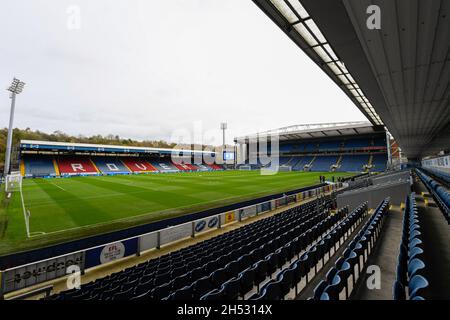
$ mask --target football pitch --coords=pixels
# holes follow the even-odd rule
[[[276,193],[283,192],[319,183],[319,174],[331,178],[351,176],[351,173],[289,172],[280,172],[275,175],[261,175],[259,171],[219,171],[213,172],[103,176],[79,177],[52,179],[23,179],[23,195],[26,209],[30,212],[29,222],[31,237],[27,240],[24,214],[22,209],[19,192],[15,192],[10,200],[2,193],[2,204],[0,208],[0,254],[16,251],[83,237],[91,235],[182,215],[238,202]]]

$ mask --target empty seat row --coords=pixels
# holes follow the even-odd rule
[[[329,269],[325,277],[314,289],[314,295],[309,299],[318,300],[335,300],[348,299],[356,285],[378,240],[387,214],[388,213],[390,200],[388,198],[382,201],[371,217],[348,245],[341,255],[336,261],[334,266]]]
[[[426,267],[424,256],[423,244],[421,230],[421,220],[418,214],[415,199],[415,194],[411,193],[406,199],[402,228],[402,236],[397,263],[397,270],[396,279],[393,285],[393,296],[394,300],[406,300],[404,299],[419,300],[426,299],[428,286],[428,282],[424,274]]]
[[[315,214],[308,220],[299,224],[293,222],[278,230],[274,230],[269,233],[259,235],[258,239],[250,239],[247,244],[231,253],[235,259],[222,268],[223,264],[217,262],[215,270],[204,270],[202,278],[197,279],[191,275],[191,284],[182,288],[178,288],[168,285],[165,289],[168,296],[165,298],[171,299],[178,290],[182,289],[185,294],[190,293],[192,299],[199,299],[210,291],[219,290],[225,285],[222,297],[227,298],[234,295],[225,295],[227,288],[225,283],[239,277],[239,273],[253,265],[253,261],[257,261],[263,257],[269,255],[283,244],[289,242],[296,235],[300,233],[323,220],[327,215],[326,211],[325,213]],[[289,252],[284,250],[276,253],[276,259],[270,259],[268,266],[268,271],[272,270],[281,261],[288,258]],[[155,296],[155,293],[149,292],[136,298],[143,299],[150,298],[157,299],[161,296]],[[257,270],[256,274],[260,274],[262,270]]]
[[[291,289],[295,289],[295,297],[299,292],[298,285],[305,279],[306,284],[315,276],[320,269],[326,263],[325,259],[329,259],[345,241],[347,237],[351,234],[362,220],[367,212],[367,203],[364,203],[343,219],[341,219],[330,228],[318,241],[286,268],[281,271],[275,279],[269,282],[256,294],[249,299],[254,300],[275,300],[284,299]]]
[[[431,177],[422,171],[417,168],[416,172],[431,193],[441,209],[446,220],[450,225],[450,194],[445,187],[440,184]]]
[[[277,237],[292,229],[296,229],[296,232],[303,232],[328,216],[327,211],[332,202],[330,196],[323,202],[316,203],[314,201],[261,220],[188,247],[149,261],[81,286],[81,289],[68,291],[52,296],[51,299],[111,299],[117,297],[128,297],[145,295],[157,298],[164,298],[166,293],[171,293],[203,277],[208,275],[219,267],[226,266],[252,250]],[[317,209],[326,210],[318,213]]]
[[[446,172],[441,169],[442,170],[438,170],[434,168],[429,167],[422,169],[424,170],[440,179],[444,183],[450,184],[450,172]]]
[[[329,229],[347,214],[347,209],[339,211],[337,214],[329,216],[325,219],[306,231],[294,238],[289,237],[284,239],[289,241],[282,241],[275,245],[271,253],[265,256],[257,255],[252,259],[253,263],[252,267],[244,271],[239,277],[246,280],[241,284],[240,293],[243,299],[256,285],[258,293],[265,292],[270,283],[266,284],[260,290],[260,284],[269,278],[271,279],[286,263],[290,263],[295,258],[299,258],[301,252],[302,252],[324,233],[325,230]],[[207,300],[225,297],[220,294],[220,290],[213,290],[201,299]],[[291,279],[293,273],[285,274],[286,269],[282,272],[278,274],[277,279],[281,277],[290,284],[292,283],[287,278]],[[285,290],[282,290],[283,296],[290,290],[290,287],[284,287]]]

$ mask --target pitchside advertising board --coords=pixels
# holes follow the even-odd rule
[[[255,216],[257,213],[256,204],[255,206],[251,206],[236,210],[238,215],[241,219],[244,219]]]
[[[41,283],[47,281],[62,277],[67,275],[67,269],[71,266],[75,265],[79,267],[81,272],[84,268],[84,252],[79,252],[71,254],[22,266],[17,268],[6,270],[2,273],[2,292],[7,293]]]
[[[236,216],[235,211],[230,211],[223,214],[220,217],[221,221],[221,225],[224,225],[233,222],[237,220],[237,214]]]
[[[124,257],[136,254],[138,247],[138,238],[130,239],[109,244],[104,246],[94,248],[86,251],[85,260],[85,269],[89,268],[106,263],[123,258]]]
[[[140,237],[139,240],[139,249],[141,252],[144,251],[159,247],[158,246],[158,232],[154,232],[152,233],[146,234]]]
[[[179,240],[185,238],[192,236],[192,223],[188,223],[181,225],[162,230],[160,232],[160,245],[162,245]]]
[[[194,231],[196,234],[199,233],[212,229],[218,228],[220,225],[220,216],[212,216],[214,217],[209,217],[195,222],[194,227]]]

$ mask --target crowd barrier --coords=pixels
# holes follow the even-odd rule
[[[66,276],[74,271],[78,271],[82,274],[88,269],[110,262],[134,255],[138,256],[147,250],[159,249],[164,245],[192,237],[213,229],[218,229],[227,224],[237,221],[243,221],[249,218],[298,202],[336,190],[342,187],[342,183],[327,185],[293,194],[284,194],[282,197],[232,210],[184,223],[160,229],[155,231],[89,248],[10,268],[0,271],[0,299],[5,294],[45,282]]]

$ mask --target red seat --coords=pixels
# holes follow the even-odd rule
[[[122,160],[126,167],[133,172],[153,172],[158,171],[157,169],[148,162],[144,160],[140,159],[127,158]]]
[[[197,170],[197,168],[196,168],[192,165],[184,163],[179,164],[175,163],[173,163],[175,167],[181,171],[188,171]]]
[[[63,157],[58,159],[57,163],[58,161],[59,170],[61,174],[94,174],[99,173],[89,158],[77,157],[67,158]]]

